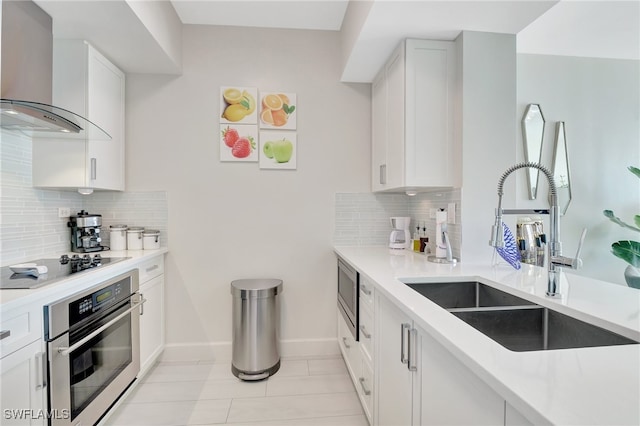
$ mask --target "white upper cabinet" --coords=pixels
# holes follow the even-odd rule
[[[124,168],[125,80],[125,75],[106,58],[85,41],[79,40],[54,40],[53,78],[53,104],[84,116],[108,133],[112,139],[106,140],[96,137],[91,131],[85,140],[42,139],[33,138],[33,186],[62,189],[76,189],[80,188],[123,191],[125,182]]]
[[[454,42],[407,39],[403,41],[377,75],[372,85],[372,191],[400,191],[456,187],[460,185],[460,161],[455,132],[456,51]]]

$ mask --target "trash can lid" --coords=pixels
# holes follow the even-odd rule
[[[245,299],[250,298],[264,298],[277,295],[278,293],[282,292],[283,281],[279,279],[242,279],[238,280],[231,281],[231,294],[236,297],[240,297]]]

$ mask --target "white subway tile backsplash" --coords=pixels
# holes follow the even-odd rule
[[[161,231],[161,246],[168,246],[167,231],[168,211],[166,193],[161,191],[147,192],[96,192],[85,197],[76,192],[32,188],[31,155],[31,142],[28,137],[1,131],[0,139],[0,265],[7,265],[41,257],[54,257],[64,252],[70,251],[70,231],[67,226],[68,218],[58,218],[58,207],[68,207],[72,215],[83,209],[89,212],[103,215],[104,245],[108,245],[109,225],[117,223],[142,226]]]
[[[460,259],[461,235],[461,192],[459,188],[435,193],[418,193],[415,197],[410,197],[403,194],[379,193],[337,193],[335,199],[335,220],[334,245],[387,245],[391,229],[389,218],[393,216],[408,216],[412,218],[411,225],[412,235],[418,222],[425,223],[433,252],[434,245],[436,222],[430,215],[432,209],[447,208],[449,203],[456,203],[456,224],[447,225],[452,246],[453,256]]]

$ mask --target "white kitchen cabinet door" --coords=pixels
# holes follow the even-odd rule
[[[410,371],[410,364],[414,365],[417,359],[410,359],[410,352],[416,353],[420,343],[416,341],[411,319],[392,303],[382,296],[376,295],[378,302],[376,312],[376,330],[377,352],[375,356],[376,361],[374,403],[374,418],[377,425],[384,426],[391,426],[419,424],[419,420],[413,411],[419,408],[414,402],[414,398],[419,398],[419,390],[417,379],[417,371]],[[413,339],[414,347],[410,343],[409,339]]]
[[[505,401],[475,374],[454,357],[442,346],[425,332],[420,330],[421,337],[421,369],[420,373],[421,389],[421,425],[458,425],[462,426],[473,425],[503,425],[505,418]]]
[[[344,360],[355,387],[358,379],[361,373],[361,356],[359,344],[353,336],[338,307],[337,311],[338,333],[338,342]]]
[[[407,39],[396,49],[376,78],[372,87],[372,191],[393,191],[443,188],[459,186],[461,180],[459,151],[454,130],[456,109],[455,105],[456,63],[455,42]]]
[[[504,421],[505,426],[533,426],[534,424],[527,419],[519,412],[508,403],[506,403],[505,406],[505,423]]]
[[[45,369],[46,355],[43,350],[43,343],[38,340],[5,357],[0,360],[0,378],[2,390],[0,394],[0,412],[1,418],[0,422],[3,426],[26,425],[44,425],[46,416],[45,405]]]
[[[143,306],[140,318],[140,361],[141,371],[140,375],[144,375],[153,364],[164,349],[164,337],[165,333],[164,316],[164,275],[160,275],[140,285],[140,292],[142,296],[146,301]]]
[[[81,40],[54,40],[53,76],[53,104],[83,116],[107,132],[113,138],[109,140],[100,140],[91,129],[85,139],[33,139],[33,187],[72,189],[85,188],[124,191],[124,163],[125,75],[107,59],[87,43]]]

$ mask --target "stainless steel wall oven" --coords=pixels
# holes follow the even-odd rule
[[[338,288],[337,301],[338,307],[351,331],[356,341],[359,340],[358,308],[359,294],[359,274],[353,269],[338,257]]]
[[[139,285],[137,269],[104,282],[90,289],[58,301],[44,307],[45,333],[47,347],[49,392],[48,399],[50,409],[68,413],[68,418],[53,418],[49,421],[52,426],[65,425],[94,425],[135,379],[140,369],[139,352],[140,348],[139,321],[144,301],[138,291]]]

